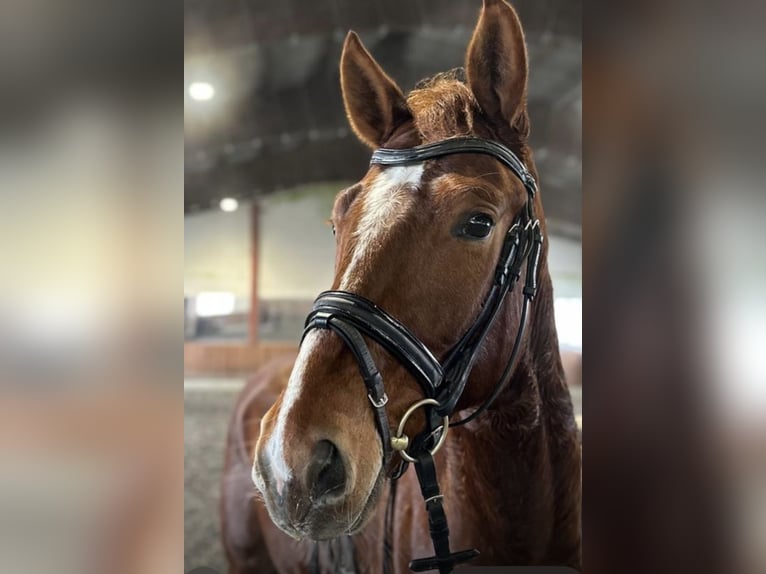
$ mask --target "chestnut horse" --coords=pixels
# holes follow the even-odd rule
[[[230,426],[221,504],[224,544],[232,573],[297,572],[380,572],[384,561],[386,494],[391,490],[380,437],[355,356],[336,334],[325,329],[309,331],[297,355],[271,365],[249,382],[239,399]],[[408,327],[441,361],[479,315],[508,230],[528,199],[523,183],[496,158],[466,152],[399,167],[372,165],[360,182],[338,194],[331,217],[337,244],[333,289],[366,297]],[[516,366],[491,407],[470,423],[453,429],[435,460],[454,549],[478,548],[473,565],[557,565],[581,567],[581,450],[569,392],[564,379],[554,322],[552,286],[547,266],[547,241],[543,241],[538,284]],[[528,66],[523,31],[515,11],[502,0],[486,0],[467,52],[465,70],[445,73],[420,83],[406,98],[351,32],[346,39],[341,58],[341,87],[347,115],[355,134],[368,146],[401,149],[457,137],[471,136],[500,142],[515,153],[538,179],[527,140],[529,129],[526,101]],[[522,294],[518,288],[508,293],[483,345],[454,415],[461,419],[485,402],[502,374],[521,322]],[[410,559],[433,555],[426,512],[414,471],[399,477],[389,542],[394,572],[406,573]],[[424,397],[408,369],[373,341],[369,348],[385,384],[388,400],[384,408],[393,431],[409,406]],[[416,434],[426,421],[420,410],[406,422],[405,432]],[[532,204],[546,236],[539,193]]]

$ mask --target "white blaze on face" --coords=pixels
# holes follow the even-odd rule
[[[370,251],[375,249],[393,224],[407,213],[408,209],[415,201],[408,187],[419,185],[424,169],[424,163],[408,166],[396,166],[385,168],[376,178],[365,197],[362,216],[354,234],[357,240],[352,259],[345,271],[340,284],[340,290],[352,290],[358,282]]]
[[[285,430],[288,418],[301,394],[307,360],[318,346],[321,339],[327,332],[314,329],[308,333],[302,344],[285,391],[272,435],[266,446],[268,457],[270,462],[272,475],[275,481],[278,494],[281,495],[285,484],[292,476],[292,472],[286,461],[284,454],[288,446],[286,443]]]
[[[423,163],[411,166],[396,166],[385,168],[376,178],[365,197],[362,216],[355,234],[357,241],[351,261],[345,272],[340,285],[341,290],[351,290],[364,268],[368,252],[376,247],[393,224],[405,215],[414,202],[410,188],[420,183],[424,168]],[[284,486],[292,477],[292,471],[287,462],[284,455],[287,449],[285,431],[288,419],[296,403],[300,399],[304,383],[306,365],[309,357],[318,347],[322,338],[328,334],[325,330],[311,330],[303,342],[285,391],[272,435],[266,447],[277,491],[281,496]]]

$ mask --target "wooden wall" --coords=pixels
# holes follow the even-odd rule
[[[240,375],[254,372],[261,366],[277,355],[297,351],[297,345],[293,343],[261,343],[253,345],[246,342],[216,343],[216,344],[207,343],[185,342],[184,347],[184,367],[185,375]]]

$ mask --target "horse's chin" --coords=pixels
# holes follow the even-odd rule
[[[369,522],[377,506],[383,489],[384,479],[384,473],[381,471],[376,479],[376,481],[367,497],[361,512],[345,532],[353,535],[361,531]]]
[[[361,510],[355,514],[349,513],[350,521],[336,520],[342,516],[339,509],[326,509],[318,508],[310,512],[305,521],[298,526],[286,525],[275,519],[275,524],[292,537],[296,539],[309,539],[315,541],[325,541],[335,539],[341,536],[357,534],[366,527],[374,513],[379,501],[384,481],[384,473],[380,472],[372,488],[364,500]]]

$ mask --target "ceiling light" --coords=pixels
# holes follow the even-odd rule
[[[221,199],[219,206],[221,210],[225,212],[233,212],[237,210],[239,206],[237,199],[228,197]]]
[[[215,88],[209,82],[192,82],[188,88],[188,92],[191,98],[198,101],[209,101],[215,96]]]

